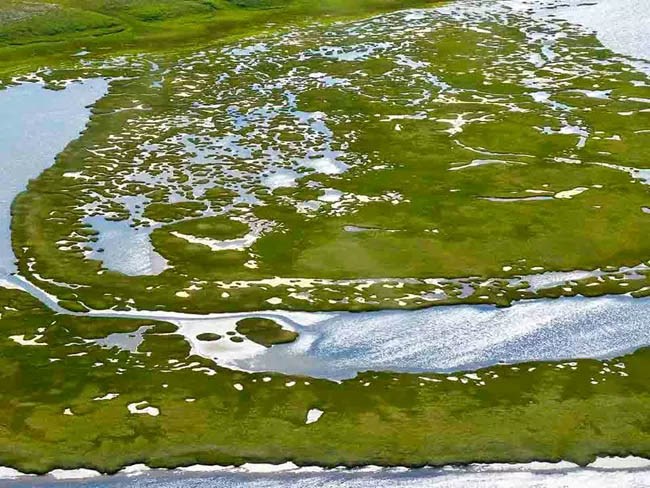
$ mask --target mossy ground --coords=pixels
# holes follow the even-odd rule
[[[45,65],[54,65],[83,50],[91,50],[114,55],[122,53],[163,51],[231,37],[240,37],[290,23],[332,20],[357,17],[404,8],[431,5],[428,0],[362,0],[351,2],[340,0],[327,0],[315,2],[308,0],[270,0],[266,1],[246,0],[237,1],[223,0],[6,0],[0,6],[0,73],[20,73]]]
[[[197,336],[197,339],[203,341],[216,341],[221,339],[222,337],[221,335],[213,333],[202,333]]]
[[[274,321],[269,319],[252,317],[238,321],[236,331],[245,336],[250,340],[266,347],[270,347],[274,345],[294,342],[298,337],[298,333],[285,329]]]

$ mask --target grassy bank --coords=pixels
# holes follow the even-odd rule
[[[594,37],[570,31],[562,38],[527,17],[507,18],[508,22],[394,16],[345,26],[305,27],[312,19],[337,19],[423,3],[408,1],[234,1],[64,0],[47,3],[11,1],[0,8],[0,69],[20,70],[39,63],[66,60],[62,69],[41,73],[50,86],[62,87],[71,78],[111,77],[110,92],[95,105],[87,130],[58,156],[55,164],[32,182],[13,204],[13,245],[21,273],[72,310],[131,308],[203,312],[284,308],[322,310],[427,306],[433,303],[508,303],[533,296],[649,292],[648,269],[620,270],[648,260],[648,189],[640,171],[646,165],[647,79],[603,49]],[[312,378],[228,370],[196,354],[174,325],[164,322],[56,315],[26,293],[0,289],[0,464],[36,474],[59,468],[91,467],[110,474],[129,464],[145,463],[153,467],[292,461],[300,465],[437,465],[478,462],[572,461],[584,465],[599,455],[650,456],[650,394],[647,387],[650,348],[609,360],[574,360],[503,365],[455,374],[366,372],[340,383]],[[118,223],[128,235],[115,246],[126,253],[132,230],[150,231],[151,247],[171,264],[159,274],[132,275],[110,268],[101,239]],[[231,330],[202,330],[198,337],[218,354],[238,346],[281,347],[296,335],[263,320],[234,323]],[[547,37],[558,53],[572,53],[554,64],[535,65],[541,43],[525,37],[524,31]],[[228,45],[209,41],[251,34],[296,22],[303,28]],[[591,274],[574,276],[533,289],[542,271],[592,270]],[[94,53],[73,64],[69,54],[84,49]],[[306,424],[311,408],[324,412],[317,422]],[[93,54],[138,53],[122,60]]]

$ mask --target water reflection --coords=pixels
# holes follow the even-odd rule
[[[107,92],[108,80],[97,78],[69,84],[64,90],[49,90],[37,83],[25,83],[0,91],[0,164],[2,170],[2,183],[0,187],[0,277],[15,271],[14,256],[11,246],[10,221],[10,206],[16,195],[25,189],[29,180],[36,177],[44,170],[53,164],[56,156],[72,140],[76,138],[85,126],[90,115],[90,106]]]

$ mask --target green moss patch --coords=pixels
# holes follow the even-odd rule
[[[631,170],[645,166],[643,89],[648,80],[602,48],[595,37],[567,30],[567,36],[554,40],[559,54],[556,68],[581,74],[565,78],[548,66],[539,69],[539,79],[557,82],[545,104],[528,84],[530,60],[539,47],[525,40],[518,23],[537,29],[536,20],[512,12],[513,24],[485,20],[490,29],[472,30],[455,18],[430,14],[440,25],[433,31],[393,15],[369,29],[363,42],[343,24],[295,29],[300,43],[283,45],[282,35],[259,35],[255,40],[169,52],[156,58],[157,71],[137,57],[130,67],[106,70],[129,79],[113,81],[110,94],[99,101],[86,131],[60,154],[54,168],[41,174],[14,203],[13,242],[21,273],[29,279],[47,278],[38,284],[61,299],[66,290],[55,282],[81,284],[68,299],[95,308],[124,308],[128,298],[136,308],[199,312],[282,309],[355,310],[420,307],[445,303],[490,303],[505,307],[516,300],[541,296],[596,295],[606,293],[645,293],[650,275],[643,267],[620,278],[614,271],[599,279],[571,280],[547,290],[530,290],[515,281],[517,276],[546,272],[636,267],[650,258],[648,239],[648,187]],[[123,276],[103,269],[97,259],[85,259],[82,248],[91,247],[93,236],[84,231],[85,207],[94,199],[94,212],[128,222],[139,231],[155,228],[149,238],[170,266],[158,276]],[[273,90],[259,92],[259,86],[276,79],[287,80],[296,96],[289,102]],[[230,70],[255,62],[258,69],[214,83],[215,65]],[[592,98],[579,91],[591,87],[607,89],[609,98]],[[144,210],[123,204],[145,196],[149,205]],[[241,8],[222,1],[214,16]],[[342,53],[320,49],[335,39]],[[340,8],[365,9],[368,5],[334,3]],[[63,177],[78,170],[93,179]],[[249,4],[244,14],[264,12]],[[92,62],[86,76],[101,72]],[[445,85],[454,90],[454,100],[448,100]],[[332,81],[310,76],[321,72]]]
[[[293,331],[285,329],[279,324],[273,320],[262,318],[246,318],[237,322],[236,331],[245,336],[250,340],[266,347],[270,347],[277,344],[284,344],[294,342],[300,335]]]
[[[182,202],[178,203],[169,204],[159,203],[153,203],[147,206],[144,213],[144,217],[159,222],[171,222],[191,217],[201,216],[206,207],[206,205],[202,202]]]
[[[222,337],[221,335],[214,333],[202,333],[197,336],[197,339],[201,341],[216,341],[221,339]]]
[[[650,349],[605,361],[583,360],[493,366],[476,371],[445,374],[362,373],[353,379],[337,382],[267,373],[249,374],[217,367],[212,361],[190,355],[190,347],[183,337],[175,334],[145,334],[137,353],[102,348],[80,339],[90,330],[125,331],[138,324],[90,317],[83,325],[78,317],[58,317],[25,293],[0,288],[0,417],[4,420],[0,432],[0,464],[39,474],[60,467],[89,467],[110,473],[140,461],[154,467],[205,464],[279,463],[290,460],[300,465],[347,466],[374,464],[413,466],[479,462],[573,461],[584,465],[601,455],[650,457],[650,435],[647,428],[649,395],[647,383]],[[160,410],[159,416],[129,414],[127,405],[144,401]],[[316,424],[305,425],[306,413],[316,407],[326,413]],[[16,335],[37,339],[44,346],[20,345],[8,337]],[[110,393],[120,396],[99,401]],[[74,415],[63,415],[68,408]]]
[[[207,238],[217,240],[224,240],[242,237],[248,230],[248,226],[241,222],[230,219],[226,217],[208,217],[204,218],[189,220],[177,223],[163,228],[168,232],[176,232],[200,238]]]

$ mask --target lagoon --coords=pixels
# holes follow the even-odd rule
[[[83,130],[90,116],[90,106],[107,93],[109,82],[101,78],[69,83],[63,90],[46,89],[41,83],[25,83],[8,87],[0,92],[0,168],[2,172],[2,185],[0,185],[0,277],[5,277],[16,270],[11,243],[10,224],[11,220],[10,207],[17,194],[25,190],[30,179],[35,178],[43,171],[53,164],[58,153]]]

